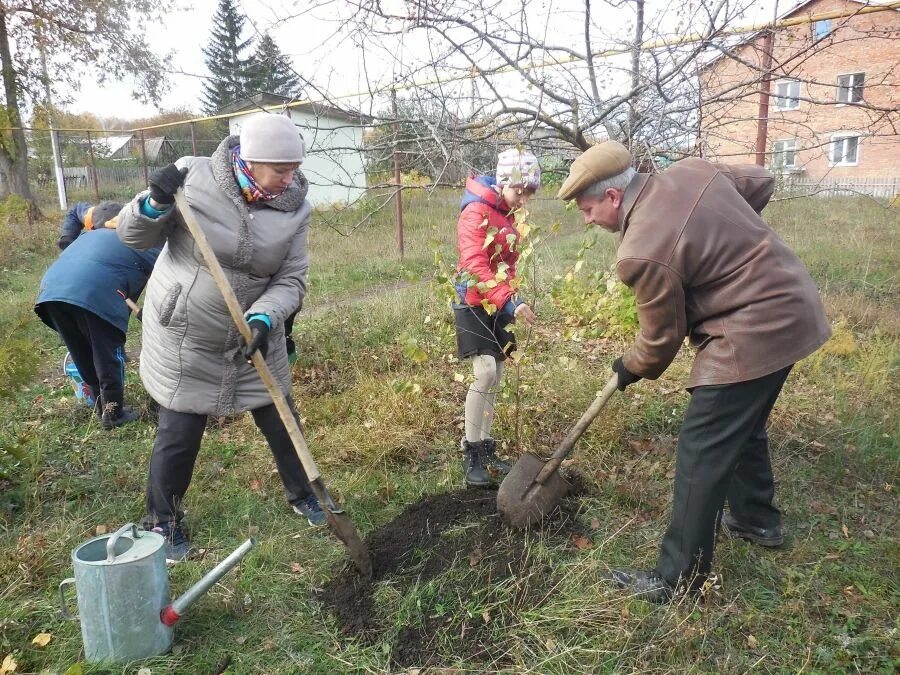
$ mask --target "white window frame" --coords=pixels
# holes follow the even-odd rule
[[[828,159],[830,167],[851,167],[859,165],[861,148],[861,141],[863,137],[863,133],[856,131],[845,131],[831,134],[830,138],[829,149],[828,148],[829,155]],[[842,161],[838,162],[834,162],[834,155],[835,143],[849,138],[857,138],[856,149],[856,154],[855,161],[849,162]]]
[[[787,173],[798,171],[797,156],[799,150],[798,138],[784,138],[773,140],[771,157],[770,168],[775,171]],[[776,158],[778,155],[789,151],[793,153],[793,162],[790,164],[777,165]],[[783,144],[780,150],[776,149],[779,144]],[[790,144],[790,147],[786,147],[786,144]]]
[[[842,106],[865,101],[865,71],[854,72],[841,74],[837,75],[836,96],[837,106]],[[858,75],[862,80],[859,86],[860,92],[860,97],[859,101],[852,101],[852,91],[856,88],[855,79]],[[841,92],[844,88],[848,93],[848,100],[841,100]],[[841,78],[850,78],[850,82],[846,87],[841,84]]]
[[[774,99],[773,110],[784,112],[798,110],[800,106],[801,82],[794,79],[784,78],[775,81],[775,90],[773,95]],[[782,85],[788,85],[788,96],[779,96],[779,87]],[[796,97],[790,95],[790,89],[791,85],[796,85]],[[779,103],[783,101],[787,102],[792,105],[783,106]]]
[[[811,26],[812,38],[813,41],[817,41],[825,38],[829,36],[833,32],[831,20],[829,19],[822,19],[817,21],[812,22]],[[824,21],[828,23],[827,30],[824,34],[820,35],[817,34],[817,26]]]

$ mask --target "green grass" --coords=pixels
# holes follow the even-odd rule
[[[411,627],[440,624],[429,636],[441,666],[467,672],[815,672],[894,672],[900,663],[897,610],[900,597],[897,494],[900,476],[897,373],[899,360],[898,215],[861,200],[804,200],[774,204],[765,215],[807,263],[821,288],[837,337],[795,369],[772,416],[770,433],[780,506],[791,534],[788,547],[774,551],[720,540],[714,569],[719,581],[708,602],[659,608],[623,597],[603,581],[611,565],[652,566],[669,513],[674,445],[687,395],[682,389],[692,358],[686,349],[660,381],[641,383],[615,399],[583,438],[569,468],[587,488],[577,505],[579,523],[590,532],[593,546],[582,551],[547,534],[527,534],[532,566],[550,566],[548,575],[515,577],[496,584],[477,583],[466,557],[435,579],[412,584],[407,593],[389,580],[377,586],[374,602],[387,628],[372,644],[341,633],[334,617],[313,598],[345,561],[345,552],[331,535],[305,527],[287,508],[268,450],[247,416],[209,427],[186,504],[196,545],[208,549],[207,560],[181,564],[171,571],[172,592],[180,592],[251,533],[261,542],[244,563],[204,597],[178,627],[175,653],[110,670],[84,664],[83,672],[211,673],[229,655],[229,673],[390,672],[396,641]],[[311,243],[310,303],[295,327],[300,348],[294,386],[312,449],[329,485],[342,498],[363,534],[387,522],[420,497],[461,487],[457,448],[469,367],[454,357],[454,331],[442,289],[433,283],[435,255],[453,261],[457,194],[408,199],[405,263],[398,261],[390,212],[376,215],[349,235],[353,213],[328,213],[332,227],[314,221]],[[69,552],[102,525],[111,528],[142,516],[146,467],[155,429],[149,421],[105,433],[76,402],[57,370],[64,350],[35,317],[20,327],[43,361],[38,377],[3,407],[0,445],[24,439],[27,454],[0,486],[0,658],[13,653],[21,672],[61,673],[81,659],[79,628],[59,618],[55,588],[71,572]],[[511,368],[497,407],[496,436],[511,441],[520,420],[519,449],[545,450],[560,440],[609,375],[609,364],[627,343],[620,339],[572,337],[548,292],[572,264],[586,235],[578,215],[551,201],[538,201],[530,219],[545,231],[527,275],[540,319],[520,368]],[[47,252],[9,263],[0,283],[0,319],[5,328],[29,313]],[[459,654],[457,636],[463,624],[478,627],[489,656],[474,662]],[[601,235],[586,255],[582,274],[609,267],[617,239]],[[128,375],[128,399],[143,401],[133,362]],[[42,630],[54,636],[44,649],[30,643]],[[409,341],[428,356],[423,363],[410,358]],[[371,289],[402,281],[408,284],[387,293]],[[140,338],[134,330],[128,342],[134,351]]]

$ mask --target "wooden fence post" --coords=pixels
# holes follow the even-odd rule
[[[87,136],[90,164],[90,175],[93,183],[96,201],[100,202],[100,197],[98,175],[96,169],[93,146],[90,131],[88,131]]]

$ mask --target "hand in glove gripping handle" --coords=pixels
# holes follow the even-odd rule
[[[165,206],[171,205],[174,201],[175,192],[184,184],[188,169],[186,168],[179,169],[175,164],[170,164],[152,172],[148,178],[151,199],[158,204]]]
[[[251,333],[251,338],[250,342],[242,347],[242,353],[248,362],[252,363],[251,359],[252,355],[258,351],[265,360],[268,349],[268,337],[270,330],[270,325],[265,319],[258,315],[249,318],[248,323]]]
[[[642,379],[642,377],[631,372],[625,367],[622,356],[613,361],[612,369],[618,376],[618,383],[617,387],[619,391],[624,391],[626,387]]]

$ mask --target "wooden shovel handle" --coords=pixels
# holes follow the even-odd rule
[[[194,239],[215,282],[223,296],[231,316],[245,342],[249,343],[252,339],[250,327],[244,317],[242,308],[215,254],[212,250],[203,232],[192,213],[184,195],[183,190],[179,189],[175,196],[176,207]],[[286,428],[310,483],[314,482],[321,476],[285,396],[262,355],[257,351],[252,355],[251,359],[272,398],[280,417]]]
[[[563,460],[568,456],[575,444],[598,415],[616,390],[618,385],[618,374],[614,373],[589,407],[560,444],[535,479],[535,482],[541,484],[556,471]]]

